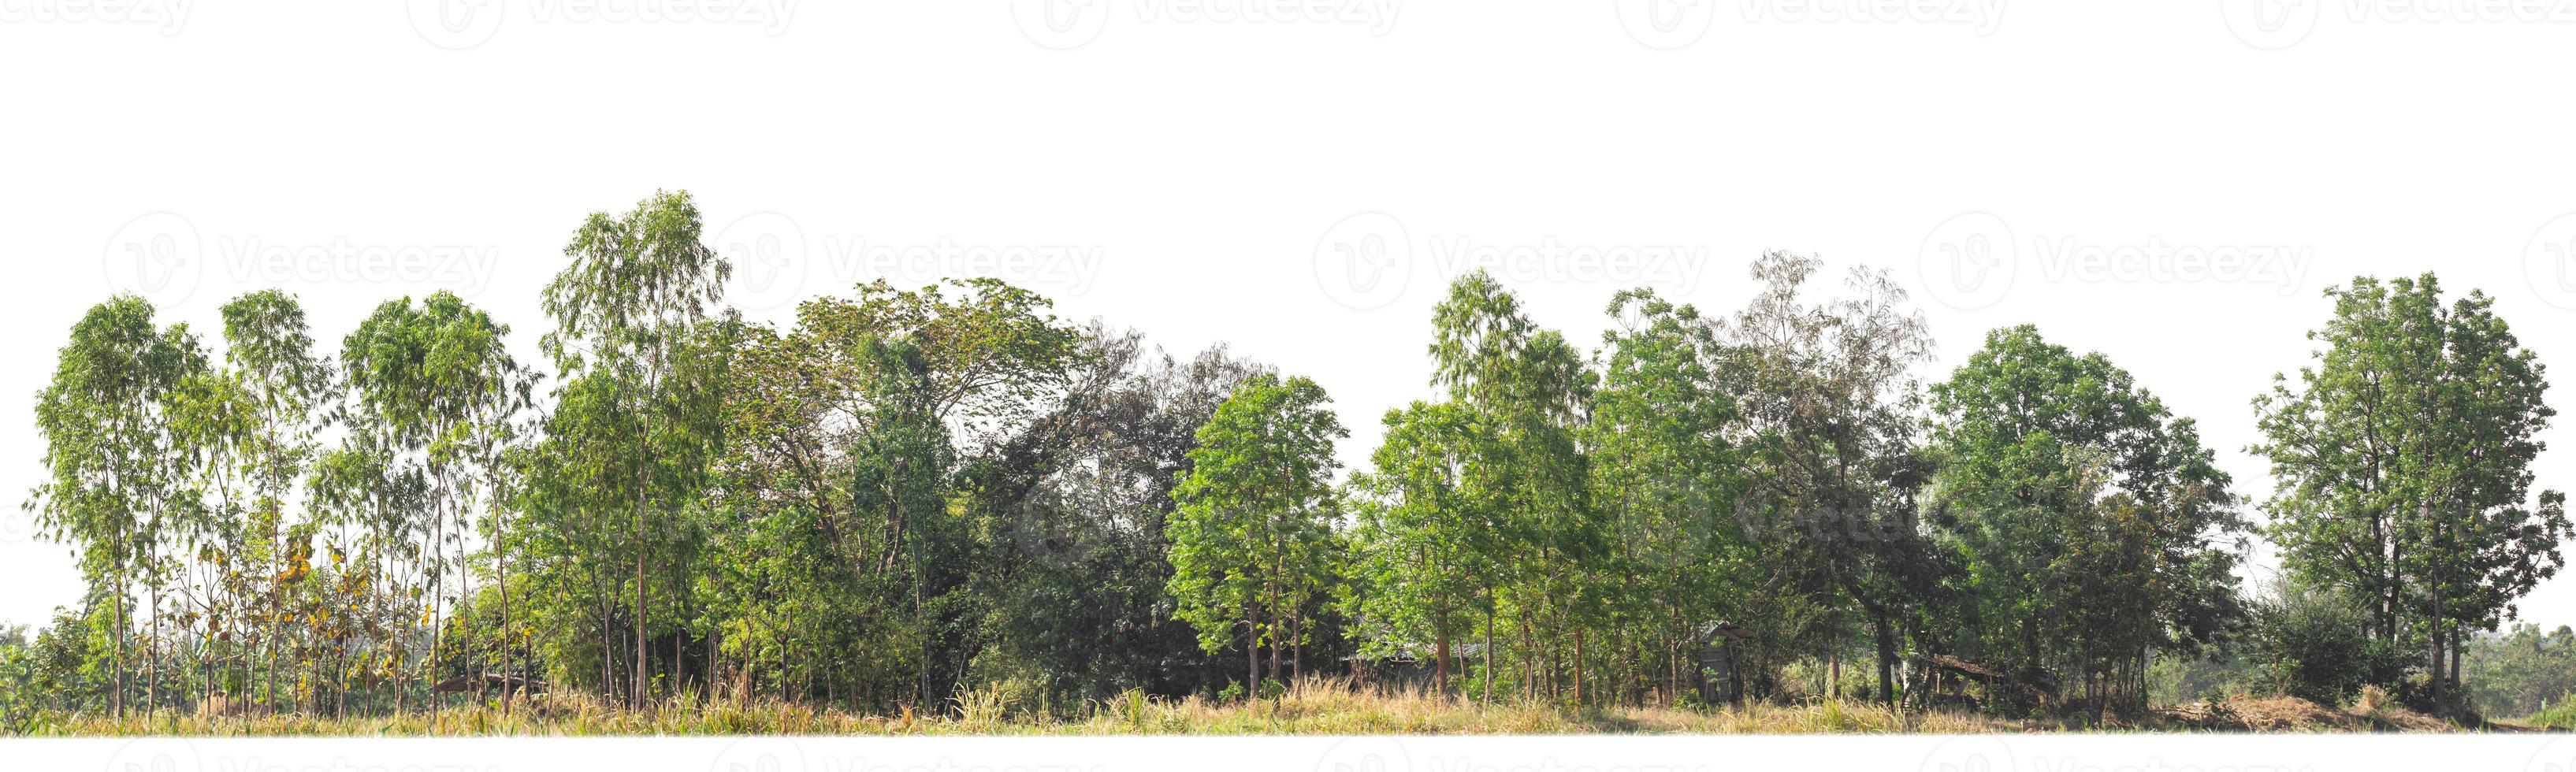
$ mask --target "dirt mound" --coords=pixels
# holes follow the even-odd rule
[[[2239,693],[2224,700],[2159,709],[2159,716],[2176,728],[2209,731],[2262,733],[2382,732],[2460,732],[2460,727],[2392,704],[2375,702],[2367,710],[2334,708],[2300,698],[2288,696],[2255,697]]]

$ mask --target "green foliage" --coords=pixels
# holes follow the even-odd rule
[[[2463,684],[2473,704],[2482,714],[2492,717],[2512,717],[2539,713],[2552,704],[2565,705],[2565,696],[2576,693],[2576,630],[2564,625],[2544,633],[2539,627],[2520,623],[2502,634],[2474,636],[2464,648]]]
[[[1349,435],[1329,408],[1326,393],[1310,379],[1262,374],[1245,379],[1197,432],[1198,446],[1188,453],[1192,469],[1171,492],[1178,507],[1170,532],[1173,573],[1168,589],[1178,604],[1177,615],[1198,630],[1201,648],[1211,654],[1226,648],[1236,629],[1244,631],[1249,681],[1260,682],[1259,647],[1269,646],[1272,676],[1280,676],[1280,649],[1302,652],[1310,631],[1310,612],[1328,587],[1336,559],[1332,529],[1341,516],[1332,483],[1334,441]]]
[[[1504,547],[1473,504],[1487,495],[1492,466],[1481,462],[1478,415],[1458,404],[1415,402],[1410,408],[1387,412],[1383,442],[1373,455],[1373,470],[1353,476],[1350,486],[1356,511],[1347,604],[1355,610],[1366,653],[1374,657],[1427,656],[1434,662],[1436,686],[1446,692],[1454,641],[1468,635],[1491,607],[1495,563]]]
[[[2328,592],[2287,589],[2283,596],[2257,605],[2245,656],[2255,668],[2259,683],[2275,693],[2289,694],[2328,705],[2339,705],[2357,695],[2364,686],[2375,686],[2400,691],[2410,656],[2391,641],[2368,634],[2368,617],[2357,604]]]
[[[2366,276],[2327,291],[2336,315],[2310,337],[2324,347],[2294,381],[2278,375],[2272,392],[2257,400],[2265,442],[2252,450],[2269,458],[2280,486],[2266,507],[2287,568],[2303,583],[2340,590],[2365,604],[2369,634],[2420,651],[2438,703],[2445,686],[2458,680],[2456,652],[2471,630],[2492,630],[2514,616],[2516,600],[2565,563],[2558,546],[2571,532],[2561,492],[2532,490],[2531,463],[2543,446],[2536,436],[2556,413],[2543,403],[2546,370],[2493,313],[2493,300],[2478,291],[2445,305],[2438,280],[2429,275],[2383,282]]]
[[[2576,730],[2576,692],[2565,693],[2539,710],[2529,715],[2525,722],[2534,727],[2563,731]]]
[[[1805,300],[1807,284],[1822,264],[1814,258],[1772,251],[1755,263],[1750,274],[1761,287],[1747,306],[1718,327],[1725,354],[1718,373],[1737,399],[1743,420],[1733,429],[1747,484],[1734,518],[1753,544],[1752,579],[1739,601],[1747,636],[1732,646],[1747,666],[1738,668],[1738,691],[1772,695],[1780,668],[1795,659],[1834,652],[1855,623],[1865,624],[1874,646],[1881,695],[1893,702],[1896,664],[1907,646],[1942,647],[1942,636],[1919,625],[1924,606],[1949,568],[1924,544],[1913,500],[1926,479],[1928,463],[1918,447],[1918,385],[1909,370],[1929,357],[1931,343],[1922,317],[1906,306],[1906,294],[1884,273],[1855,268],[1846,282],[1847,296],[1816,302]]]
[[[2026,326],[1994,331],[1950,380],[1931,388],[1939,421],[1932,437],[1942,468],[1929,503],[1938,543],[1965,567],[1957,579],[1959,649],[1972,660],[2010,667],[2028,680],[2085,686],[2088,694],[2143,703],[2143,672],[2154,649],[2194,652],[2217,643],[2239,620],[2231,546],[2248,527],[2234,511],[2226,474],[2217,471],[2191,420],[2173,418],[2161,403],[2100,354],[2077,356]]]
[[[1728,435],[1739,418],[1736,402],[1716,371],[1726,352],[1694,306],[1675,306],[1647,289],[1615,295],[1607,311],[1624,326],[1605,334],[1601,366],[1603,383],[1592,401],[1591,421],[1582,434],[1590,451],[1591,496],[1612,528],[1608,564],[1618,568],[1604,587],[1612,593],[1606,621],[1615,638],[1640,641],[1639,651],[1626,666],[1651,675],[1665,693],[1683,694],[1685,681],[1696,681],[1699,627],[1708,621],[1743,616],[1736,600],[1754,580],[1752,546],[1731,516],[1745,485],[1744,470]]]
[[[1928,394],[1912,373],[1931,357],[1926,325],[1885,272],[1855,271],[1839,297],[1810,298],[1820,260],[1774,252],[1754,263],[1752,301],[1722,317],[1637,289],[1611,297],[1613,328],[1590,353],[1543,326],[1490,274],[1459,277],[1430,318],[1430,394],[1383,415],[1384,441],[1338,486],[1340,425],[1322,386],[1212,348],[1184,362],[1103,324],[1066,325],[1039,294],[990,279],[899,289],[881,281],[802,304],[792,325],[751,324],[717,305],[726,274],[686,193],[656,193],[628,211],[587,217],[543,296],[550,389],[510,357],[507,326],[448,292],[383,302],[323,358],[293,296],[256,291],[224,304],[221,357],[135,296],[112,297],[75,323],[35,408],[46,473],[26,502],[45,535],[71,546],[92,589],[38,633],[0,629],[0,731],[42,733],[196,722],[443,732],[445,718],[526,729],[546,721],[513,712],[579,708],[573,731],[806,731],[867,725],[892,731],[1353,729],[1547,730],[1589,721],[1842,730],[1912,725],[1904,711],[1971,701],[1991,712],[2093,724],[2155,692],[2187,698],[2251,688],[2338,702],[2371,685],[2435,702],[2453,677],[2484,712],[2557,721],[2576,685],[2576,632],[2496,629],[2531,585],[2556,571],[2568,525],[2557,493],[2530,491],[2546,380],[2479,294],[2444,307],[2430,278],[2342,289],[2316,366],[2263,401],[2264,446],[2284,485],[2269,505],[2298,589],[2246,611],[2233,579],[2245,525],[2197,430],[2100,354],[2076,355],[2027,326],[2000,330]],[[1344,670],[1394,695],[1359,699],[1318,685]],[[532,681],[557,695],[535,704],[482,687]]]

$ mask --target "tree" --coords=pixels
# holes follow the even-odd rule
[[[1914,495],[1928,477],[1928,465],[1916,445],[1919,388],[1909,369],[1930,356],[1931,341],[1920,313],[1906,309],[1907,294],[1884,272],[1854,269],[1845,283],[1854,296],[1812,304],[1800,300],[1806,283],[1822,265],[1818,258],[1771,251],[1755,263],[1750,274],[1762,286],[1748,306],[1722,322],[1718,331],[1726,352],[1719,374],[1742,411],[1735,438],[1748,480],[1739,517],[1762,560],[1752,601],[1775,617],[1753,631],[1752,646],[1766,654],[1784,648],[1821,648],[1834,665],[1841,609],[1857,607],[1869,624],[1876,646],[1881,699],[1893,701],[1901,636],[1946,567],[1929,555],[1914,514]],[[1800,640],[1821,633],[1826,641]]]
[[[1352,593],[1345,601],[1361,622],[1355,633],[1366,638],[1364,652],[1379,657],[1413,655],[1424,640],[1431,642],[1436,691],[1448,694],[1454,641],[1471,633],[1475,622],[1490,618],[1497,561],[1505,552],[1479,503],[1486,496],[1494,466],[1476,457],[1486,447],[1476,413],[1458,404],[1416,402],[1407,408],[1386,413],[1384,442],[1372,455],[1373,469],[1352,479],[1357,518],[1353,528]]]
[[[628,518],[632,564],[632,653],[627,695],[639,707],[647,697],[649,590],[656,558],[653,532],[670,530],[665,512],[694,497],[694,491],[664,475],[658,483],[650,438],[673,421],[653,408],[664,405],[663,382],[693,327],[706,318],[707,306],[718,301],[732,266],[703,242],[703,220],[687,192],[657,192],[623,215],[595,212],[585,221],[565,250],[571,261],[544,290],[542,306],[558,325],[540,343],[567,381],[596,372],[621,384],[610,392],[630,404],[621,412],[637,425],[626,447],[637,478],[625,493],[632,503]]]
[[[1662,671],[1657,688],[1667,702],[1701,680],[1697,649],[1700,626],[1727,618],[1731,595],[1741,590],[1747,560],[1740,532],[1728,518],[1743,482],[1728,434],[1736,417],[1735,401],[1719,382],[1714,364],[1723,358],[1713,330],[1691,305],[1676,306],[1643,288],[1616,294],[1607,311],[1625,325],[1604,334],[1601,389],[1594,395],[1592,418],[1583,436],[1590,451],[1592,497],[1614,529],[1611,558],[1616,589],[1611,630],[1641,652],[1629,659],[1640,675]]]
[[[1281,675],[1280,649],[1302,652],[1308,608],[1327,586],[1330,535],[1338,516],[1332,474],[1338,466],[1332,454],[1333,441],[1348,434],[1328,408],[1325,392],[1310,379],[1259,374],[1245,380],[1197,433],[1198,447],[1189,452],[1192,470],[1172,492],[1179,509],[1171,530],[1173,575],[1168,587],[1178,602],[1178,615],[1198,629],[1202,648],[1211,654],[1224,648],[1239,624],[1247,647],[1247,693],[1258,694],[1262,682],[1258,649],[1269,644],[1271,676]],[[1302,670],[1302,662],[1292,660],[1291,670]]]
[[[995,539],[996,565],[980,573],[977,593],[994,599],[991,661],[1021,663],[1049,683],[1048,699],[1060,705],[1107,699],[1132,689],[1172,697],[1213,689],[1235,672],[1233,657],[1201,651],[1196,630],[1180,618],[1166,588],[1172,577],[1169,532],[1177,506],[1170,493],[1192,469],[1189,453],[1198,446],[1196,432],[1244,380],[1269,368],[1234,356],[1220,344],[1183,360],[1151,348],[1138,332],[1114,329],[1096,321],[1085,329],[1060,404],[1019,431],[982,473],[986,492],[1007,497]],[[1318,653],[1341,639],[1318,627]]]
[[[164,526],[183,494],[169,414],[173,397],[189,374],[204,367],[204,358],[187,326],[155,327],[153,306],[138,296],[120,295],[93,308],[72,328],[70,340],[60,353],[53,380],[38,396],[37,425],[46,443],[44,458],[51,476],[35,488],[27,505],[48,537],[75,543],[82,567],[92,582],[108,585],[114,654],[111,711],[122,717],[128,693],[127,632],[133,628],[128,600],[138,572],[157,587],[151,567]]]
[[[1494,482],[1474,489],[1487,495],[1475,504],[1496,538],[1478,543],[1498,551],[1488,560],[1498,571],[1486,621],[1486,687],[1489,699],[1495,672],[1492,627],[1497,616],[1511,616],[1519,628],[1520,686],[1526,698],[1537,698],[1543,685],[1556,694],[1569,662],[1574,699],[1586,699],[1586,630],[1601,617],[1607,528],[1588,499],[1586,462],[1577,439],[1596,380],[1575,348],[1556,331],[1540,329],[1523,311],[1517,299],[1484,271],[1458,278],[1434,311],[1433,386],[1446,388],[1449,399],[1477,413],[1489,445],[1470,457],[1485,467],[1475,473]]]
[[[2191,419],[2173,417],[2159,400],[2099,353],[2080,356],[2044,340],[2033,326],[1991,331],[1984,347],[1932,391],[1938,422],[1933,433],[1941,471],[1931,506],[1943,549],[1956,552],[1967,571],[1958,579],[1967,605],[1958,622],[1968,654],[2037,674],[2072,669],[2105,708],[2114,695],[2143,701],[2146,667],[2153,649],[2212,645],[2242,614],[2234,602],[2234,552],[2248,527],[2234,511],[2228,476],[2217,470]]]
[[[426,664],[438,668],[445,656],[444,613],[466,601],[467,540],[476,525],[468,507],[491,496],[481,485],[493,479],[497,442],[505,435],[510,416],[525,402],[531,386],[503,345],[508,328],[443,289],[416,305],[408,298],[383,303],[346,338],[341,358],[356,405],[356,419],[390,449],[418,466],[426,480],[425,521],[417,528],[426,535],[427,554],[420,562],[428,583],[427,622],[432,642]],[[452,573],[461,579],[451,596],[448,581]]]
[[[285,605],[283,584],[276,577],[287,570],[287,501],[317,451],[320,408],[330,396],[332,363],[315,355],[305,312],[293,296],[275,289],[243,294],[222,307],[227,364],[252,403],[250,424],[241,453],[243,470],[249,478],[250,511],[238,565],[252,576],[251,588],[265,596],[254,600],[260,607],[251,615],[265,622],[256,634],[268,664],[262,704],[276,710],[284,631],[277,610]]]
[[[2251,449],[2269,459],[2279,486],[2265,507],[2274,520],[2268,532],[2284,549],[2284,564],[2299,581],[2367,597],[2375,635],[2421,646],[2435,704],[2446,711],[2445,685],[2458,683],[2458,652],[2468,629],[2492,630],[2515,615],[2515,601],[2565,564],[2558,545],[2571,531],[2560,491],[2533,492],[2530,465],[2544,445],[2536,436],[2556,413],[2543,403],[2546,369],[2493,312],[2493,299],[2476,291],[2445,306],[2437,278],[2428,274],[2415,279],[2356,278],[2349,287],[2328,288],[2336,314],[2309,338],[2324,346],[2295,381],[2277,375],[2273,392],[2256,400],[2265,441]]]

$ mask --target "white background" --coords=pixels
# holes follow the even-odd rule
[[[2393,7],[2336,0],[2153,3],[1684,0],[1577,2],[1184,3],[1165,0],[699,3],[466,0],[361,3],[0,0],[0,248],[17,274],[1,284],[0,397],[30,406],[72,321],[115,290],[136,290],[212,335],[221,300],[264,285],[298,292],[328,349],[380,300],[449,288],[510,323],[521,360],[539,363],[537,294],[585,213],[626,208],[659,187],[693,192],[756,317],[786,319],[791,302],[885,275],[906,286],[973,272],[1019,280],[1055,298],[1062,316],[1137,328],[1181,356],[1216,343],[1321,382],[1355,432],[1341,456],[1364,461],[1384,410],[1427,396],[1428,309],[1457,267],[1454,249],[1564,248],[1496,268],[1542,322],[1596,345],[1610,294],[1638,283],[1719,312],[1748,296],[1744,268],[1766,248],[1819,253],[1835,268],[1885,266],[1916,291],[1941,343],[1936,380],[1999,326],[2033,322],[2055,343],[2104,352],[2200,427],[2245,496],[2268,495],[2249,400],[2307,358],[2305,335],[2329,313],[2319,291],[2354,276],[2438,272],[2453,293],[2482,288],[2542,360],[2574,368],[2576,196],[2566,75],[2576,70],[2576,5],[2433,1]],[[0,621],[39,622],[80,593],[67,549],[31,538],[25,515],[11,511],[0,550]],[[43,474],[31,416],[0,437],[0,492],[23,491]],[[2576,622],[2576,581],[2559,579],[2529,598],[2523,615],[2550,626]],[[1027,262],[844,260],[943,245]],[[2244,273],[2138,247],[2260,258]],[[2563,449],[2541,457],[2542,485],[2576,487]],[[2067,255],[2118,256],[2134,272],[2069,269]]]

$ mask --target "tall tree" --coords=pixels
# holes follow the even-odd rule
[[[1270,646],[1270,676],[1281,677],[1280,649],[1302,653],[1308,610],[1327,587],[1332,527],[1339,519],[1332,475],[1337,466],[1332,450],[1334,441],[1348,434],[1328,408],[1325,392],[1310,379],[1260,374],[1245,380],[1197,433],[1199,445],[1189,453],[1193,469],[1172,492],[1179,506],[1171,528],[1173,576],[1168,587],[1178,602],[1178,615],[1198,628],[1202,647],[1211,654],[1224,648],[1237,627],[1243,631],[1247,655],[1247,690],[1256,696],[1263,681],[1258,656],[1262,643]]]
[[[1848,296],[1813,302],[1802,299],[1807,283],[1823,265],[1817,258],[1776,251],[1765,254],[1750,270],[1760,290],[1745,308],[1719,324],[1720,339],[1728,351],[1720,372],[1742,411],[1736,439],[1749,481],[1738,513],[1762,557],[1756,599],[1776,616],[1753,629],[1758,649],[1816,646],[1831,660],[1841,624],[1795,625],[1801,607],[1830,618],[1855,606],[1866,619],[1876,644],[1881,699],[1894,700],[1894,673],[1904,629],[1941,566],[1927,557],[1913,510],[1913,496],[1925,479],[1927,466],[1916,445],[1920,388],[1910,369],[1930,356],[1932,342],[1921,314],[1907,307],[1907,294],[1885,272],[1856,268],[1847,277]],[[1826,640],[1806,640],[1818,630]]]
[[[1496,616],[1509,616],[1518,628],[1519,685],[1525,697],[1559,693],[1568,674],[1575,700],[1585,699],[1586,630],[1601,616],[1604,597],[1598,590],[1608,538],[1606,526],[1588,500],[1586,462],[1577,439],[1596,380],[1577,351],[1558,331],[1542,329],[1529,318],[1516,298],[1489,274],[1479,270],[1455,280],[1434,311],[1433,386],[1446,388],[1450,399],[1477,413],[1491,447],[1474,455],[1495,484],[1481,488],[1489,497],[1477,503],[1498,538],[1483,543],[1501,551],[1490,564],[1502,571],[1487,621],[1486,674],[1488,692],[1494,676],[1492,630]]]
[[[416,305],[408,298],[383,303],[345,339],[341,360],[363,424],[381,430],[381,439],[421,469],[428,484],[422,531],[428,552],[419,562],[428,582],[426,619],[432,644],[425,663],[435,669],[445,664],[444,615],[471,595],[465,584],[468,544],[476,521],[467,508],[486,498],[481,485],[492,478],[486,466],[496,460],[491,448],[530,387],[503,344],[508,328],[443,289]]]
[[[1736,417],[1735,401],[1719,381],[1715,365],[1723,356],[1713,330],[1691,305],[1676,306],[1646,289],[1619,292],[1607,310],[1624,325],[1604,334],[1601,389],[1594,395],[1592,419],[1584,435],[1591,456],[1592,496],[1614,529],[1611,580],[1615,594],[1613,631],[1638,652],[1629,659],[1640,676],[1661,671],[1662,678],[1634,684],[1640,694],[1650,686],[1668,702],[1699,680],[1697,640],[1701,626],[1727,618],[1730,598],[1744,583],[1745,543],[1731,516],[1743,480],[1728,434]]]
[[[168,416],[172,397],[189,373],[203,367],[203,356],[184,324],[164,329],[156,326],[152,304],[134,295],[120,295],[89,310],[72,329],[70,339],[60,352],[53,380],[38,394],[37,426],[46,443],[45,462],[52,474],[33,490],[28,506],[47,535],[76,544],[82,568],[94,583],[106,585],[110,607],[113,643],[111,711],[122,717],[128,694],[128,632],[133,629],[129,604],[134,581],[156,553],[157,531],[185,485],[171,459],[175,444]]]
[[[2099,353],[2080,356],[2044,340],[2033,326],[1993,330],[1983,347],[1932,393],[1939,418],[1933,436],[1941,467],[1933,519],[1944,548],[1956,552],[1967,571],[1960,578],[1969,607],[1957,622],[1969,655],[2036,674],[2059,670],[2084,677],[2089,691],[2105,708],[2113,698],[2143,700],[2145,668],[2153,649],[2209,645],[2239,618],[2232,573],[2247,525],[2234,510],[2228,479],[2200,443],[2194,421],[2172,416],[2163,403]]]
[[[284,607],[284,588],[276,577],[287,570],[287,501],[316,453],[321,409],[331,392],[331,362],[316,355],[305,312],[293,295],[275,289],[242,294],[222,307],[227,363],[254,406],[242,462],[249,481],[249,515],[240,564],[251,574],[261,609],[255,653],[265,657],[268,674],[259,685],[264,708],[276,710],[280,687],[278,680],[285,633],[278,609]]]
[[[651,457],[649,439],[669,421],[656,410],[677,351],[720,296],[732,266],[703,241],[702,217],[687,192],[657,192],[621,216],[599,211],[589,216],[565,250],[571,261],[544,290],[542,306],[558,326],[540,342],[567,381],[596,372],[624,385],[615,392],[633,406],[622,412],[637,424],[627,462],[636,470],[628,519],[632,565],[632,651],[627,694],[639,707],[647,697],[649,589],[656,559],[652,534],[669,526],[667,515],[695,493],[674,487],[668,475],[656,481],[657,460]]]
[[[1364,653],[1380,658],[1417,656],[1427,641],[1433,658],[1435,690],[1449,693],[1454,644],[1490,618],[1500,561],[1509,559],[1499,534],[1485,518],[1490,509],[1482,504],[1498,481],[1487,478],[1499,470],[1477,456],[1488,449],[1477,413],[1455,403],[1416,402],[1407,408],[1387,412],[1383,442],[1372,455],[1373,468],[1351,480],[1355,510],[1349,606],[1354,608]]]
[[[2370,598],[2376,635],[2421,646],[2437,705],[2457,678],[2457,652],[2469,630],[2492,630],[2515,615],[2516,600],[2565,564],[2559,546],[2570,530],[2562,492],[2533,490],[2531,463],[2545,446],[2537,437],[2556,412],[2544,404],[2545,368],[2493,311],[2493,300],[2479,291],[2445,304],[2435,276],[2410,279],[2357,278],[2347,287],[2328,288],[2335,315],[2309,338],[2324,347],[2294,381],[2278,375],[2271,393],[2256,399],[2265,440],[2251,450],[2270,459],[2279,487],[2265,506],[2273,521],[2268,533],[2283,547],[2286,567],[2300,580]]]

